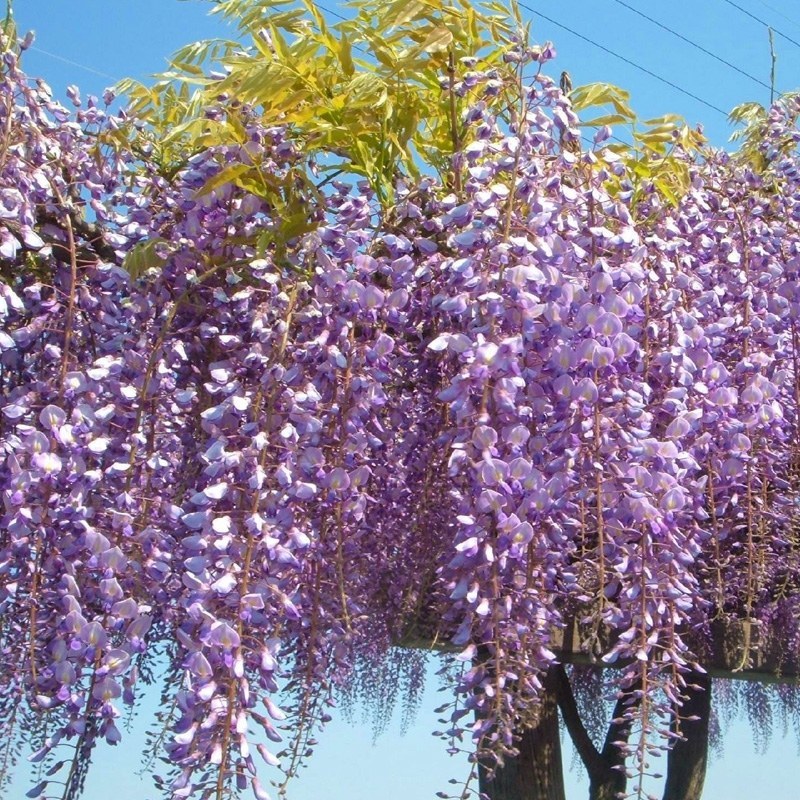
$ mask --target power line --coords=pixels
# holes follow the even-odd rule
[[[762,19],[758,17],[731,0],[724,0],[722,1],[735,8],[744,14],[768,29],[771,28],[775,33],[796,46],[796,47],[800,48],[800,43],[794,39],[783,33],[779,30]]]
[[[766,88],[771,89],[770,85],[709,50],[657,20],[651,17],[622,0],[615,0],[613,1],[622,6],[688,44],[726,66],[732,69],[751,80]]]
[[[692,99],[723,116],[727,119],[729,114],[712,103],[635,62],[630,59],[557,21],[520,1],[519,5],[534,14],[608,54],[622,61],[630,66]]]
[[[328,8],[317,2],[318,7],[332,16],[339,19],[343,21],[348,21],[348,18],[339,13]]]
[[[108,73],[98,70],[94,68],[64,57],[46,50],[33,44],[29,49],[51,58],[80,69],[111,80],[118,83],[120,79]]]
[[[783,18],[791,24],[796,27],[800,28],[800,24],[795,20],[784,13],[777,8],[763,0],[757,0],[760,4],[773,12]]]

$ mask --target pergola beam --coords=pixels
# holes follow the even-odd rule
[[[711,677],[751,681],[769,684],[788,683],[800,683],[800,654],[787,652],[776,642],[766,645],[760,640],[758,623],[754,621],[736,620],[720,620],[712,624],[711,641],[699,641],[698,652],[706,651],[708,656],[699,660],[701,665]],[[598,659],[582,645],[587,639],[585,628],[574,622],[561,629],[554,629],[547,647],[555,653],[560,663],[588,665],[592,664],[599,667],[618,668],[626,666],[628,662],[622,659],[610,664]],[[400,647],[434,650],[440,652],[457,652],[462,649],[434,636],[426,637],[415,635],[399,639],[396,644]],[[606,630],[603,638],[610,648],[618,634]]]

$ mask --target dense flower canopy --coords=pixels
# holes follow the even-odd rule
[[[0,485],[3,501],[0,523],[0,720],[9,749],[29,718],[48,720],[37,758],[57,762],[31,796],[77,797],[94,743],[121,741],[118,719],[156,664],[166,675],[165,754],[177,771],[163,784],[168,796],[217,798],[249,784],[258,799],[278,763],[290,777],[336,694],[402,642],[432,640],[458,648],[464,668],[453,681],[452,748],[471,738],[475,753],[504,756],[514,747],[514,732],[535,716],[556,632],[578,619],[593,655],[625,666],[614,674],[636,726],[629,762],[640,771],[676,709],[689,670],[703,665],[714,620],[751,618],[797,653],[800,508],[800,187],[791,109],[775,105],[762,147],[770,167],[761,173],[722,152],[690,160],[691,188],[675,207],[652,188],[637,191],[602,129],[587,147],[568,99],[547,76],[536,74],[512,127],[501,126],[481,100],[467,114],[476,137],[456,158],[464,179],[458,194],[428,178],[397,184],[394,206],[380,209],[367,183],[311,186],[309,163],[286,129],[266,125],[249,109],[209,109],[208,115],[237,114],[243,140],[202,150],[169,176],[140,149],[104,145],[128,122],[73,94],[74,116],[20,72],[15,54],[6,52],[0,89],[3,144],[0,153]],[[236,165],[302,200],[304,230],[287,238],[284,220]],[[524,55],[545,62],[548,48]]]

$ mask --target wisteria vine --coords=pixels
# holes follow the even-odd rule
[[[519,730],[536,716],[558,629],[579,620],[593,655],[625,666],[614,674],[635,730],[626,757],[640,775],[679,708],[690,670],[702,668],[715,621],[754,620],[763,639],[779,638],[791,658],[800,645],[800,505],[800,176],[791,109],[775,104],[762,146],[769,168],[760,172],[722,151],[687,159],[692,187],[675,207],[649,187],[635,189],[604,128],[585,149],[568,99],[543,72],[522,90],[520,111],[507,128],[478,100],[465,117],[476,138],[455,156],[456,193],[428,178],[398,182],[395,206],[380,210],[368,184],[330,183],[324,192],[308,192],[309,163],[289,132],[246,109],[209,109],[209,115],[238,114],[244,142],[201,150],[169,177],[141,150],[107,145],[129,120],[107,114],[105,102],[71,93],[72,114],[20,71],[16,53],[5,50],[0,87],[0,489],[0,727],[3,771],[14,761],[14,742],[31,734],[23,719],[44,720],[35,761],[57,762],[29,796],[77,798],[94,745],[120,742],[119,716],[140,692],[139,674],[166,664],[169,730],[163,748],[176,773],[162,784],[169,797],[221,799],[249,785],[257,800],[268,797],[255,757],[291,778],[338,695],[381,667],[392,647],[422,641],[458,647],[465,668],[453,682],[452,747],[468,736],[475,759],[512,755]],[[233,164],[254,165],[270,182],[305,194],[308,232],[284,242],[280,214],[252,188],[213,179]],[[133,276],[122,266],[146,252],[151,269]],[[544,63],[551,47],[515,55]]]

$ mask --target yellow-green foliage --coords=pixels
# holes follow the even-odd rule
[[[764,172],[770,167],[770,159],[762,147],[767,128],[769,109],[756,102],[748,102],[735,107],[729,116],[729,121],[741,127],[731,135],[731,140],[741,142],[736,157],[746,159],[757,172]],[[796,123],[798,116],[798,100],[800,92],[790,92],[777,99],[777,104],[790,112],[792,122]],[[789,126],[783,138],[773,143],[772,156],[788,152],[797,146]]]
[[[127,146],[146,147],[167,177],[194,151],[216,144],[246,141],[238,110],[243,104],[257,109],[266,122],[289,126],[306,156],[318,158],[321,170],[362,175],[370,182],[383,206],[391,205],[397,176],[418,177],[421,172],[436,172],[443,183],[458,191],[461,177],[453,171],[452,155],[469,143],[470,128],[462,123],[464,110],[475,101],[477,88],[461,95],[452,89],[470,71],[494,70],[503,89],[487,101],[498,116],[511,121],[519,107],[521,86],[518,65],[502,60],[516,36],[526,41],[528,33],[516,3],[462,0],[356,0],[348,4],[348,19],[331,24],[312,0],[217,0],[212,12],[225,18],[236,31],[232,39],[195,42],[176,52],[167,71],[149,85],[126,80],[119,88],[129,96],[136,117],[148,120],[148,129],[118,132]],[[611,144],[623,156],[637,193],[651,186],[674,204],[689,187],[689,155],[701,149],[705,139],[675,114],[638,122],[627,92],[610,84],[596,83],[574,89],[570,94],[575,110],[585,115],[589,109],[599,113],[582,124],[589,128],[610,125],[630,136],[631,144]],[[290,228],[308,218],[301,202],[257,164],[235,164],[221,172],[218,182],[231,181],[264,197],[283,210]],[[315,191],[307,176],[291,176],[303,185],[306,199]],[[210,118],[206,110],[217,105],[225,112]]]
[[[501,57],[521,23],[517,10],[494,2],[472,3],[467,0],[358,0],[350,5],[350,18],[330,26],[313,0],[221,0],[213,10],[235,24],[241,43],[219,40],[194,43],[180,50],[153,86],[126,80],[120,87],[132,100],[134,112],[150,121],[152,145],[165,170],[182,159],[188,148],[235,141],[242,135],[233,104],[225,103],[227,114],[219,120],[209,120],[201,112],[224,97],[254,106],[271,122],[288,125],[303,141],[304,153],[332,156],[326,167],[334,170],[337,157],[348,172],[366,176],[383,201],[390,201],[396,174],[417,175],[420,170],[433,169],[446,181],[452,181],[450,155],[463,146],[467,130],[460,121],[463,109],[474,100],[474,95],[456,96],[451,85],[470,70],[496,69],[506,89],[496,100],[498,114],[516,105],[518,82],[514,64],[505,64]],[[440,76],[451,76],[450,86],[441,87]],[[236,180],[253,178],[241,171]],[[208,77],[210,67],[221,77]]]
[[[616,86],[605,83],[591,83],[577,88],[570,93],[573,109],[584,117],[588,108],[602,111],[599,115],[585,119],[582,123],[583,127],[596,128],[607,125],[612,126],[620,133],[627,133],[631,141],[630,145],[619,141],[610,145],[622,156],[628,168],[627,177],[640,193],[645,187],[652,186],[672,204],[676,204],[690,187],[690,161],[686,158],[701,151],[707,140],[698,130],[690,127],[680,115],[671,114],[640,121],[630,106],[630,93]],[[612,190],[620,183],[612,178]]]

